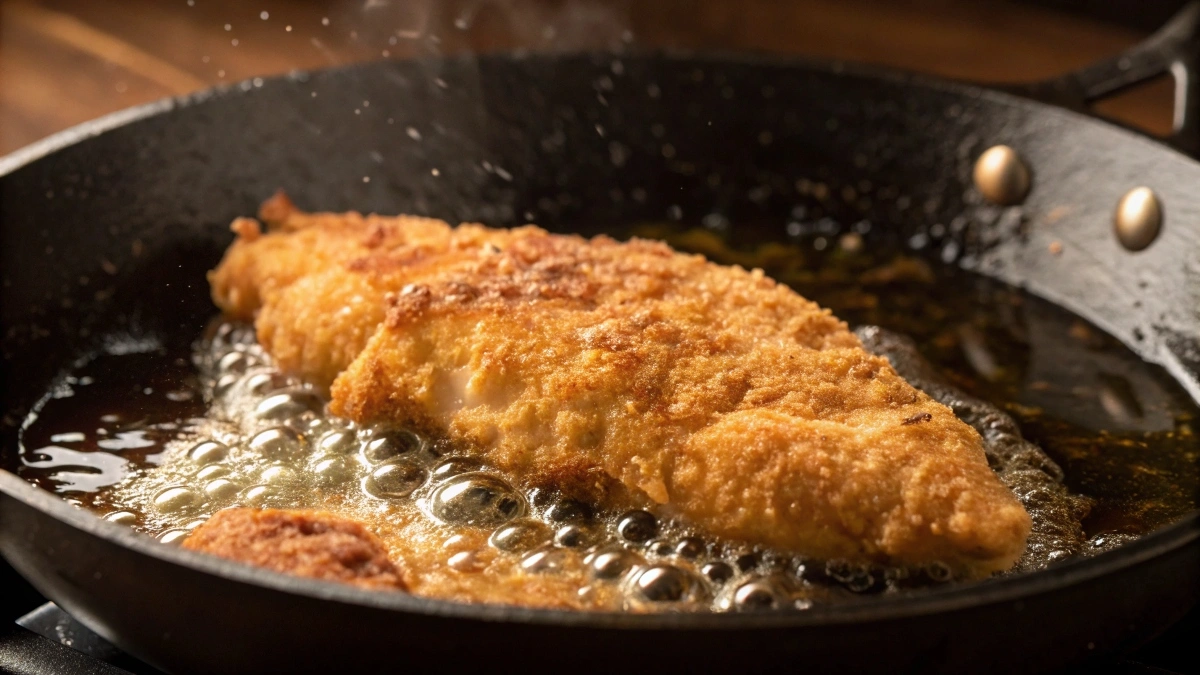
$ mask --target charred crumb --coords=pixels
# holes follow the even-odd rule
[[[932,415],[926,411],[907,418],[901,423],[903,426],[907,426],[924,422],[928,422],[932,420]]]

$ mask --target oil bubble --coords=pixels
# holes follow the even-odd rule
[[[649,540],[655,536],[658,528],[656,518],[648,512],[639,510],[626,513],[619,519],[617,527],[618,533],[625,539],[632,542],[643,542]]]
[[[208,498],[215,501],[223,501],[231,499],[237,495],[241,489],[239,485],[229,480],[222,478],[218,478],[211,481],[205,485],[204,491]]]
[[[734,571],[732,567],[724,562],[717,561],[705,564],[700,571],[709,579],[715,583],[719,584],[729,580],[734,576]]]
[[[407,497],[424,483],[428,475],[425,469],[413,462],[401,459],[386,463],[375,468],[365,482],[365,490],[371,495],[386,499],[402,498]]]
[[[643,600],[652,603],[666,603],[697,602],[707,599],[708,593],[703,581],[686,570],[668,564],[655,564],[643,568],[633,577],[630,589],[635,600]]]
[[[260,508],[274,505],[280,501],[281,496],[277,489],[268,485],[255,485],[246,489],[242,494],[242,501],[247,505]]]
[[[353,431],[345,429],[333,429],[323,434],[316,443],[317,450],[324,454],[331,455],[338,454],[338,455],[352,452],[356,445],[356,436]]]
[[[535,573],[551,573],[563,571],[568,565],[571,558],[567,550],[548,546],[544,546],[533,550],[523,556],[520,565],[522,570]]]
[[[290,459],[300,455],[304,448],[304,440],[297,432],[286,427],[273,427],[257,433],[249,442],[249,449],[269,459]]]
[[[263,470],[259,477],[264,483],[276,485],[284,485],[298,482],[299,476],[295,469],[285,465],[272,465]]]
[[[778,580],[770,578],[756,578],[744,582],[736,587],[726,602],[727,606],[739,611],[748,611],[778,609],[789,606],[789,594]]]
[[[231,469],[227,466],[218,464],[210,464],[202,468],[196,472],[195,477],[199,481],[206,482],[216,478],[227,476],[231,473]]]
[[[190,530],[179,528],[164,531],[158,536],[158,540],[163,543],[173,545],[179,545],[190,534]]]
[[[320,414],[324,407],[324,401],[314,392],[302,389],[293,390],[273,394],[262,400],[255,408],[255,414],[258,419],[281,421],[295,418],[307,413]]]
[[[562,500],[554,503],[546,510],[546,516],[548,520],[559,523],[581,523],[590,520],[592,516],[592,510],[587,504],[574,500]]]
[[[312,465],[311,471],[318,484],[327,487],[334,486],[345,482],[353,478],[355,465],[353,461],[346,457],[345,456],[319,457]]]
[[[675,554],[686,559],[694,559],[705,553],[705,544],[703,540],[697,537],[691,536],[680,539],[676,544],[674,548]]]
[[[554,542],[557,546],[572,548],[586,548],[596,544],[602,539],[602,534],[594,528],[584,525],[570,524],[561,526],[555,533]]]
[[[225,444],[212,440],[204,440],[192,447],[188,452],[188,457],[197,464],[202,465],[210,464],[224,460],[229,455],[229,448]]]
[[[188,487],[180,486],[172,486],[162,490],[155,495],[153,502],[155,509],[161,513],[167,514],[182,511],[196,505],[200,500],[199,496]]]
[[[493,527],[524,514],[526,507],[523,497],[503,480],[484,472],[469,472],[451,478],[440,485],[430,497],[430,511],[435,518],[446,523]]]
[[[619,578],[638,565],[644,563],[644,559],[640,556],[619,546],[610,546],[591,553],[584,560],[590,574],[594,579],[611,580]]]
[[[431,472],[434,479],[441,479],[467,472],[475,472],[483,469],[482,463],[474,459],[462,457],[450,458],[436,465]]]
[[[526,518],[522,518],[510,522],[495,531],[489,539],[489,543],[494,547],[502,551],[511,552],[523,552],[544,544],[550,541],[552,534],[550,528],[540,521]]]
[[[383,462],[398,456],[418,450],[421,446],[421,438],[411,431],[398,429],[388,429],[373,433],[363,446],[363,456],[368,462],[375,464]]]
[[[124,525],[131,526],[136,524],[138,520],[137,514],[127,511],[114,511],[103,516],[104,520],[117,523]]]

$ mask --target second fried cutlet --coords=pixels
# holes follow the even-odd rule
[[[234,508],[220,511],[198,527],[183,543],[183,547],[294,575],[352,584],[377,590],[407,590],[400,569],[389,559],[381,540],[358,523],[321,512]]]
[[[757,271],[717,265],[657,243],[555,235],[531,226],[502,230],[415,218],[301,213],[280,195],[263,206],[269,234],[247,218],[234,223],[239,236],[210,278],[216,303],[226,312],[255,321],[259,340],[283,368],[331,385],[333,412],[358,421],[414,424],[451,437],[527,486],[549,485],[604,504],[638,505],[681,519],[719,536],[817,557],[904,564],[940,561],[969,576],[1007,569],[1023,551],[1030,516],[988,467],[978,433],[897,375],[885,359],[871,354],[833,315]]]

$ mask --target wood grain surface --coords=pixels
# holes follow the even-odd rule
[[[482,52],[509,49],[568,50],[626,45],[756,50],[867,62],[949,77],[987,82],[1030,81],[1059,74],[1123,50],[1144,36],[1136,31],[1001,0],[401,0],[121,0],[0,0],[0,153],[6,153],[56,131],[125,107],[222,83],[300,69],[434,53]],[[1160,134],[1170,129],[1172,84],[1165,80],[1101,105],[1100,112]]]

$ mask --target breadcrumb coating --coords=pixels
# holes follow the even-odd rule
[[[904,381],[884,358],[869,354],[842,321],[758,270],[721,266],[650,241],[556,235],[532,226],[504,230],[418,218],[302,213],[281,195],[264,204],[267,233],[252,219],[234,222],[238,238],[210,278],[215,302],[228,314],[255,321],[259,340],[280,366],[331,386],[333,413],[365,423],[384,421],[411,424],[450,437],[529,487],[548,485],[604,505],[641,506],[688,522],[718,536],[814,557],[898,564],[944,563],[970,577],[1008,569],[1023,551],[1031,518],[988,467],[979,435],[950,411]]]

